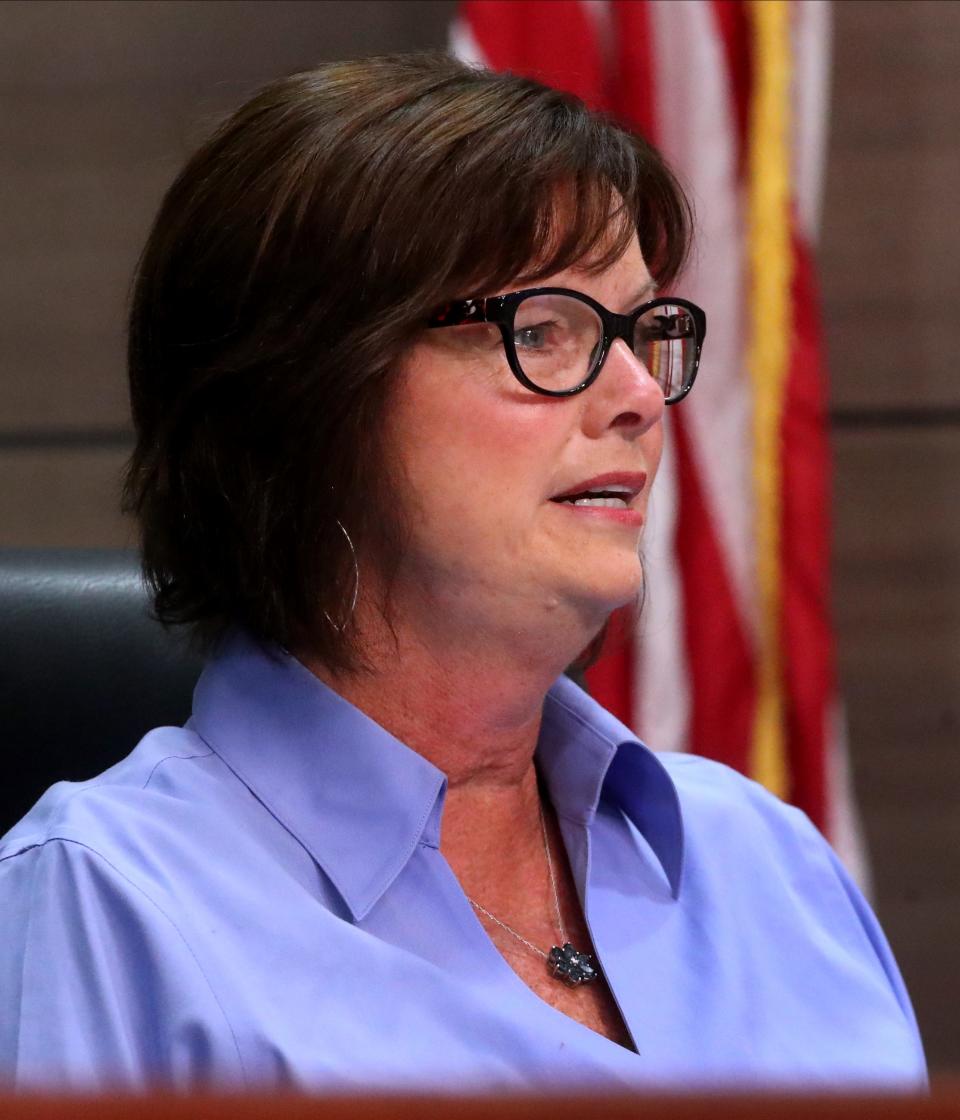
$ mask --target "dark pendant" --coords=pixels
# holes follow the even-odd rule
[[[548,969],[554,977],[573,987],[596,980],[600,974],[591,954],[577,952],[570,943],[566,943],[561,947],[555,946],[551,949],[548,960]]]

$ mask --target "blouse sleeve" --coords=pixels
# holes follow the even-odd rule
[[[878,962],[909,1026],[916,1041],[919,1065],[925,1081],[925,1065],[919,1030],[912,1004],[898,966],[885,935],[874,913],[847,870],[828,843],[822,838],[811,823],[807,822],[809,829],[815,832],[842,888],[872,948]]]
[[[0,860],[0,901],[4,930],[0,943],[0,1080],[15,1088],[144,1090],[154,1084],[192,1089],[217,1084],[243,1085],[244,1079],[240,1053],[219,1003],[197,961],[177,927],[152,899],[101,855],[75,840],[49,839]]]

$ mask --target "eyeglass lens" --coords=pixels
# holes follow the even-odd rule
[[[603,333],[601,318],[589,305],[567,295],[536,295],[523,300],[516,308],[513,339],[517,358],[524,375],[535,385],[546,390],[561,391],[575,388],[591,375],[598,359]],[[633,347],[634,353],[661,387],[667,400],[679,393],[693,369],[696,358],[696,330],[691,316],[685,308],[667,303],[650,309],[639,318],[634,328]]]

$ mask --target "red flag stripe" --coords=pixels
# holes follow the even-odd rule
[[[613,23],[613,39],[616,45],[617,56],[612,85],[611,108],[614,113],[651,141],[657,143],[656,125],[657,109],[648,0],[614,0],[612,11]]]
[[[816,291],[811,258],[807,248],[797,237],[794,250],[795,266],[793,285],[794,326],[792,351],[782,431],[783,495],[782,555],[783,577],[783,643],[790,656],[784,659],[787,696],[787,737],[792,785],[792,801],[802,806],[820,828],[827,827],[827,712],[834,692],[833,645],[829,622],[829,519],[827,503],[829,492],[830,463]]]
[[[520,74],[577,95],[594,108],[608,108],[607,72],[594,23],[581,0],[514,0],[504,3],[493,0],[465,0],[460,9],[491,68]]]
[[[681,575],[684,597],[684,626],[688,665],[692,680],[692,702],[689,749],[748,773],[751,737],[756,695],[754,655],[743,629],[726,575],[724,558],[711,523],[691,451],[688,431],[682,421],[674,423],[680,497],[676,536],[676,554],[681,560]]]

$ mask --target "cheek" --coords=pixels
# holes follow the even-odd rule
[[[449,536],[475,536],[482,539],[505,543],[529,521],[530,512],[545,488],[543,471],[554,457],[544,441],[542,429],[531,423],[508,423],[500,409],[479,407],[447,417],[445,425],[428,430],[419,425],[419,438],[406,457],[406,473],[409,487],[421,520],[438,526],[438,531]]]
[[[433,377],[408,377],[392,414],[389,436],[403,470],[405,487],[422,515],[429,517],[432,510],[502,521],[523,505],[522,499],[543,493],[545,471],[549,470],[560,442],[548,405],[508,387],[490,386],[488,378],[470,378],[461,370],[447,370],[446,384],[439,390]]]
[[[402,472],[400,509],[409,531],[404,571],[422,590],[451,582],[458,586],[499,582],[503,570],[513,570],[517,557],[527,553],[534,465],[528,458],[530,441],[505,425],[496,408],[478,404],[470,410],[449,406],[422,412],[403,427]]]

